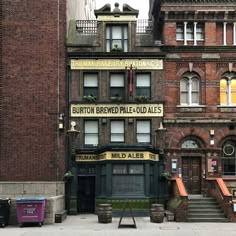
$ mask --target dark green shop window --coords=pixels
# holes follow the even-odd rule
[[[100,193],[101,195],[105,195],[106,193],[106,165],[101,165],[101,173],[100,180],[101,182],[100,187],[101,185]]]
[[[112,189],[112,195],[144,195],[144,165],[142,164],[115,164],[114,166],[113,164]]]
[[[154,194],[154,165],[150,165],[150,194]]]

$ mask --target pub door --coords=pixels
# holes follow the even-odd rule
[[[201,157],[182,157],[182,179],[185,186],[186,190],[188,194],[200,194],[201,192]]]
[[[78,176],[78,213],[94,213],[95,211],[95,176]]]

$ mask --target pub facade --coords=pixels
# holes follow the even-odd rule
[[[67,206],[69,214],[88,213],[94,213],[97,204],[107,202],[112,204],[114,210],[120,210],[125,201],[130,201],[133,208],[143,213],[149,209],[150,203],[164,197],[164,189],[159,177],[163,171],[163,156],[160,135],[162,131],[162,122],[164,111],[163,74],[164,67],[163,62],[164,54],[160,52],[159,46],[153,47],[153,39],[149,27],[149,21],[142,21],[139,25],[137,21],[138,11],[125,4],[121,7],[116,3],[112,11],[110,3],[95,11],[97,21],[71,21],[67,43],[67,80],[68,134],[76,133],[72,139],[68,137],[69,150],[67,167],[73,177],[67,182]]]

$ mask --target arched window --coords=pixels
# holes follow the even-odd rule
[[[236,176],[236,154],[235,150],[236,146],[236,142],[234,141],[226,141],[222,146],[222,175],[225,176]]]
[[[232,105],[236,105],[236,73],[234,72],[228,72],[224,74],[223,75],[220,81],[220,103],[221,105],[225,105],[229,106]]]
[[[185,73],[181,79],[180,84],[180,101],[181,105],[199,105],[199,90],[200,92],[199,83],[199,77],[196,75],[198,74],[187,72],[189,73]]]
[[[181,146],[181,148],[188,149],[195,149],[199,147],[199,146],[195,140],[188,140],[184,142]]]

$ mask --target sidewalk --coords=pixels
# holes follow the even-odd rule
[[[112,223],[104,224],[98,223],[97,216],[95,215],[78,215],[76,216],[67,216],[66,220],[62,223],[56,223],[52,225],[43,225],[42,227],[34,226],[20,228],[19,226],[9,226],[0,230],[0,236],[70,236],[133,236],[131,235],[140,236],[188,236],[236,236],[236,223],[187,223],[169,222],[165,221],[162,223],[151,223],[149,217],[136,217],[135,219],[137,228],[118,228],[119,218],[113,218]],[[129,224],[133,223],[132,218],[128,217],[124,217],[121,224]]]

